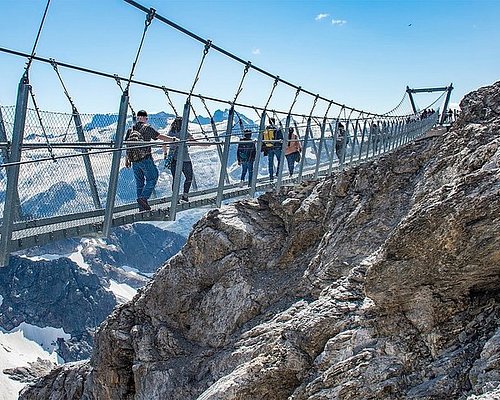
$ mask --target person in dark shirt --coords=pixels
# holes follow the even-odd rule
[[[239,142],[237,150],[237,155],[238,165],[242,165],[242,169],[240,183],[240,187],[244,187],[245,178],[248,171],[248,186],[250,186],[253,174],[253,167],[256,155],[256,148],[254,143],[251,138],[252,132],[248,129],[244,131],[243,137]]]
[[[145,155],[142,159],[133,161],[127,156],[125,160],[125,166],[128,168],[132,167],[136,184],[137,192],[137,200],[139,211],[144,211],[151,210],[148,200],[152,193],[157,182],[159,174],[156,166],[153,160],[150,146],[143,148],[146,150]],[[173,141],[174,139],[161,134],[147,123],[148,115],[144,109],[137,112],[137,120],[132,129],[129,129],[125,137],[125,142],[133,130],[141,133],[144,141],[150,141],[159,139],[165,141]]]

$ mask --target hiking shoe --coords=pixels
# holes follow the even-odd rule
[[[181,195],[180,200],[184,202],[188,202],[189,200],[188,195],[186,194],[182,194],[182,197]]]
[[[244,187],[245,183],[243,180],[241,182],[240,180],[239,187]]]
[[[137,199],[137,202],[139,206],[139,211],[147,211],[151,210],[151,208],[146,198],[141,197]]]

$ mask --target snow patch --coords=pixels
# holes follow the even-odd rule
[[[3,297],[4,296],[0,295],[0,307],[2,305],[3,301]]]
[[[28,339],[24,336],[23,331],[19,331],[7,333],[0,331],[0,400],[14,400],[18,398],[18,393],[26,384],[11,379],[3,373],[4,369],[19,367],[29,367],[28,362],[35,362],[38,358],[51,361],[55,364],[58,363],[57,356],[55,352],[51,354],[45,351],[36,343]]]
[[[62,328],[47,327],[41,328],[37,326],[22,322],[19,326],[7,332],[0,328],[0,332],[9,333],[21,332],[26,339],[34,342],[43,348],[46,352],[53,353],[57,346],[56,342],[58,338],[69,339],[71,338],[71,335],[66,333]]]
[[[82,244],[77,247],[77,251],[72,253],[68,255],[68,258],[74,262],[82,269],[86,271],[90,271],[90,267],[89,264],[85,262],[82,254],[81,251],[83,248]]]
[[[23,254],[19,256],[21,257],[35,262],[42,261],[51,261],[66,257],[64,255],[56,254],[45,254],[37,256],[28,256]]]
[[[110,280],[110,288],[106,290],[113,292],[112,293],[115,295],[116,299],[119,304],[127,302],[131,300],[137,294],[137,290],[126,284],[122,283],[121,284],[113,280]]]

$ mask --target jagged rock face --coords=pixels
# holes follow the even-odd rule
[[[467,96],[461,104],[463,114],[455,127],[445,135],[421,139],[370,164],[361,165],[322,181],[307,183],[210,212],[195,227],[182,251],[167,263],[133,302],[120,306],[99,328],[91,363],[75,368],[65,367],[55,371],[22,394],[21,399],[197,399],[201,400],[268,399],[314,400],[341,399],[493,399],[500,392],[500,278],[500,202],[499,83]]]

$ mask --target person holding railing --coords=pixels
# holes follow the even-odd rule
[[[137,200],[139,211],[146,211],[151,210],[148,200],[152,193],[157,182],[159,174],[151,153],[151,146],[136,146],[128,147],[126,154],[125,163],[126,168],[132,167],[137,190]],[[137,121],[132,128],[128,130],[125,137],[125,141],[149,141],[158,139],[169,142],[176,140],[161,134],[147,123],[148,115],[144,109],[137,112]]]
[[[294,132],[294,128],[289,126],[288,139],[287,146],[285,150],[285,156],[288,164],[289,176],[292,177],[294,171],[294,167],[295,163],[300,161],[301,153],[302,148],[299,139],[298,141],[298,136]]]

